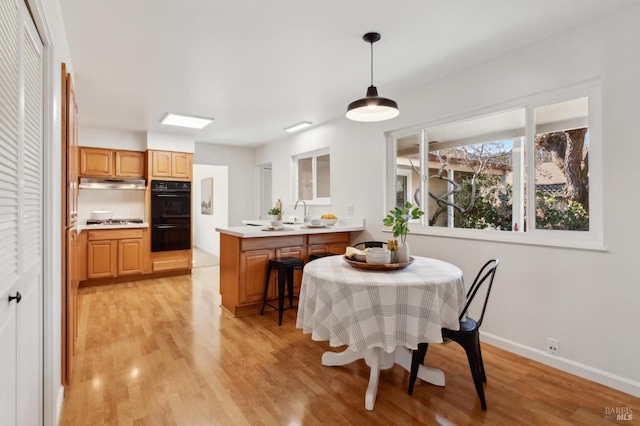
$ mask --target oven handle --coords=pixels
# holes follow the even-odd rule
[[[188,197],[191,195],[188,193],[173,194],[159,193],[161,194],[155,193],[154,196],[159,197]]]
[[[187,228],[191,226],[188,224],[184,224],[180,225],[180,224],[178,225],[153,225],[154,228],[161,229],[181,228]]]

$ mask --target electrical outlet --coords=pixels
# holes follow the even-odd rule
[[[559,340],[551,338],[547,338],[547,352],[550,354],[555,356],[559,356]]]
[[[349,205],[347,208],[347,213],[351,215],[355,214],[354,213],[354,205]]]

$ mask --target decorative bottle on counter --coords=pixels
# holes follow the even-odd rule
[[[280,212],[277,217],[277,220],[282,220],[282,204],[280,199],[277,199],[277,201],[275,204],[275,206]]]

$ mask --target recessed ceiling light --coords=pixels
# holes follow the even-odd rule
[[[302,129],[308,127],[309,127],[313,124],[310,122],[305,121],[288,127],[284,129],[285,131],[290,132],[294,132]]]
[[[171,113],[167,113],[161,121],[162,124],[167,125],[183,127],[198,129],[201,129],[213,122],[213,119],[209,118],[191,116],[175,114]]]

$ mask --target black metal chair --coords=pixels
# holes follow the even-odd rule
[[[486,404],[482,382],[486,383],[486,376],[482,358],[479,336],[479,331],[484,315],[492,286],[495,273],[499,263],[498,259],[492,259],[484,264],[467,293],[467,300],[460,317],[460,330],[442,329],[443,339],[453,341],[462,346],[467,355],[474,384],[480,400],[482,409],[486,411]],[[412,395],[419,367],[424,361],[428,347],[428,343],[420,343],[417,350],[413,351],[408,393]],[[477,321],[469,317],[464,318],[479,289],[485,281],[489,281],[481,313]]]
[[[387,243],[386,242],[378,241],[366,241],[364,242],[360,242],[353,245],[354,248],[364,248],[379,247],[383,247],[387,245]]]
[[[278,319],[279,325],[281,325],[284,310],[298,307],[293,305],[294,269],[303,270],[304,264],[303,260],[295,257],[280,257],[269,260],[266,277],[263,300],[263,304],[261,310],[260,315],[264,314],[265,305],[278,310]],[[273,269],[277,270],[277,282],[278,286],[277,297],[278,304],[276,307],[268,302],[276,299],[268,299],[268,290],[271,279],[271,274]],[[284,307],[285,292],[285,285],[288,294],[289,302],[289,308]]]
[[[337,254],[334,253],[315,253],[309,255],[309,261],[312,261],[321,258],[329,256],[333,256]]]

